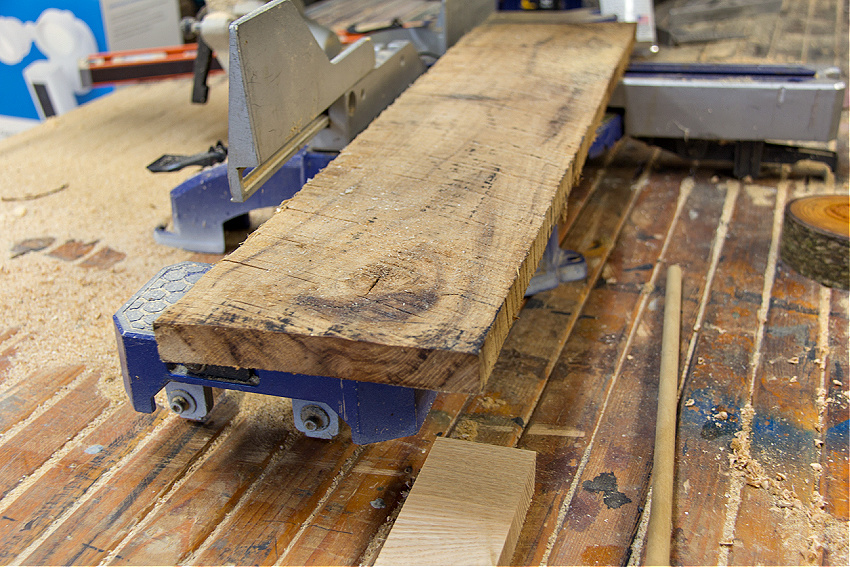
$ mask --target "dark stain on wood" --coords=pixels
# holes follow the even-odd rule
[[[633,501],[623,493],[619,491],[617,480],[613,472],[606,472],[598,474],[593,480],[586,481],[581,485],[585,491],[593,493],[602,493],[603,499],[603,503],[610,509],[616,509]]]

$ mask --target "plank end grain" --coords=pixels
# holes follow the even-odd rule
[[[191,362],[294,372],[452,392],[478,393],[487,381],[553,228],[564,213],[569,190],[576,182],[609,97],[626,67],[635,32],[631,24],[574,25],[514,23],[501,17],[470,32],[344,150],[238,249],[211,269],[186,296],[160,316],[154,327],[162,359],[172,362]]]
[[[397,519],[376,561],[375,565],[503,565],[510,562],[534,491],[536,454],[532,451],[476,443],[447,438],[437,438]]]

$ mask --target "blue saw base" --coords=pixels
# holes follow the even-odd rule
[[[437,392],[389,385],[283,372],[207,366],[201,368],[187,364],[166,364],[160,360],[153,330],[154,322],[161,312],[180,299],[211,266],[195,262],[184,262],[163,269],[128,301],[113,317],[116,332],[125,390],[137,411],[151,413],[157,408],[153,397],[170,382],[251,392],[327,404],[351,429],[352,441],[359,445],[414,435],[418,432],[436,396]]]
[[[225,223],[258,208],[278,206],[282,201],[292,198],[308,180],[314,176],[336,157],[336,153],[301,150],[274,174],[260,189],[244,202],[231,201],[231,193],[227,178],[227,164],[220,164],[200,172],[171,191],[172,217],[172,230],[168,231],[163,227],[155,228],[154,238],[157,243],[196,252],[209,253],[225,253]]]

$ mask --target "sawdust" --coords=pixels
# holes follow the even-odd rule
[[[286,431],[296,432],[292,410],[292,404],[291,399],[251,393],[246,393],[240,403],[240,416],[250,416],[250,419],[263,424],[263,429],[273,432]]]
[[[783,519],[777,526],[782,532],[785,549],[797,550],[798,560],[813,564],[819,561],[824,549],[828,549],[832,557],[848,557],[847,523],[840,521],[824,511],[825,503],[821,494],[815,491],[810,499],[801,499],[785,475],[780,472],[769,476],[760,462],[754,459],[750,452],[750,427],[745,427],[737,433],[730,446],[732,450],[728,457],[732,473],[750,487],[767,492],[771,498],[772,509],[782,513]],[[750,424],[753,416],[753,406],[747,406],[742,412],[744,425]],[[812,468],[815,473],[814,485],[817,486],[822,467],[817,463],[812,463]],[[747,420],[746,412],[750,414]]]
[[[226,136],[226,88],[221,78],[211,81],[210,103],[202,108],[189,106],[190,82],[178,81],[128,88],[23,133],[0,141],[0,225],[0,330],[19,326],[21,330],[14,339],[17,351],[6,374],[5,386],[18,383],[33,373],[68,364],[84,364],[89,372],[100,372],[100,392],[114,403],[125,403],[112,315],[124,302],[162,267],[187,259],[190,253],[154,244],[151,230],[170,215],[169,190],[196,172],[196,168],[168,174],[151,174],[144,166],[163,153],[193,153]],[[56,258],[49,253],[70,240],[97,243],[81,258]],[[15,244],[28,239],[53,237],[51,246],[12,257]],[[86,267],[85,261],[108,249],[127,255],[112,265]],[[169,110],[162,109],[165,100],[177,100]],[[18,199],[27,199],[38,195],[23,206]]]
[[[508,403],[504,400],[500,399],[489,396],[482,396],[478,401],[479,405],[486,411],[491,411],[496,410],[506,405]]]
[[[378,529],[372,538],[364,551],[358,561],[358,565],[363,566],[373,565],[389,535],[394,523],[402,509],[404,501],[408,493],[402,493],[402,497],[399,502]]]
[[[473,440],[477,439],[479,426],[476,421],[469,419],[462,419],[455,427],[452,437],[459,439],[469,440]]]

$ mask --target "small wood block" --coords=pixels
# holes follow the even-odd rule
[[[536,454],[532,451],[488,445],[446,438],[437,438],[395,523],[374,565],[502,565],[510,562],[534,491]]]

